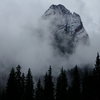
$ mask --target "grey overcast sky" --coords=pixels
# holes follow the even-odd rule
[[[0,0],[0,64],[1,62],[4,66],[6,63],[6,65],[12,62],[16,64],[21,64],[28,67],[30,66],[34,66],[33,68],[37,70],[40,68],[36,66],[45,66],[44,64],[45,62],[47,66],[48,64],[48,63],[52,57],[52,50],[50,46],[48,45],[47,40],[41,41],[44,43],[41,43],[38,39],[36,35],[35,37],[36,33],[33,37],[29,34],[34,33],[35,33],[34,30],[38,25],[38,21],[39,19],[49,7],[50,5],[55,4],[62,4],[68,9],[72,12],[75,12],[79,14],[80,15],[85,28],[90,37],[92,42],[91,41],[92,46],[88,48],[84,48],[84,50],[81,49],[81,47],[79,47],[77,52],[76,53],[71,59],[76,61],[75,62],[74,64],[78,63],[78,60],[82,59],[83,63],[84,61],[89,62],[88,60],[93,61],[95,57],[97,51],[100,51],[100,5],[100,0]],[[76,55],[78,57],[77,61],[74,59]],[[84,57],[82,54],[86,53],[87,51],[87,53]],[[91,53],[90,51],[91,49]]]

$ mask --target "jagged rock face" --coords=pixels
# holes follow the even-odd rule
[[[54,5],[50,6],[50,7],[45,13],[42,17],[43,20],[45,20],[49,21],[49,30],[53,36],[52,46],[56,49],[55,50],[59,51],[60,54],[72,54],[75,50],[75,49],[79,43],[81,43],[85,45],[87,45],[89,40],[89,37],[85,30],[80,17],[78,14],[74,13],[72,13],[62,5],[60,4],[58,5]]]

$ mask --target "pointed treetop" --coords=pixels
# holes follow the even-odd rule
[[[52,69],[51,64],[48,71],[49,76],[50,75],[52,74]]]
[[[63,72],[64,71],[63,67],[62,65],[61,72]]]
[[[75,69],[78,69],[78,66],[76,64]]]
[[[31,74],[31,69],[29,67],[28,72],[28,74]]]
[[[62,65],[61,72],[63,74],[67,73],[66,72],[66,71],[63,67]]]
[[[28,75],[31,75],[31,69],[29,67],[28,71]]]
[[[76,65],[74,69],[76,71],[78,71],[78,66]]]
[[[16,69],[12,68],[10,74],[11,75],[15,74],[15,70]]]
[[[38,83],[41,83],[41,81],[39,77]]]
[[[99,52],[97,52],[97,56],[99,59],[100,55],[99,57]]]
[[[98,51],[97,54],[95,67],[97,68],[100,67],[100,57]]]
[[[22,69],[21,68],[21,66],[19,65],[15,68],[18,70]]]
[[[23,72],[22,77],[23,78],[25,78],[25,74]]]

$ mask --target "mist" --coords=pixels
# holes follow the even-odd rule
[[[43,71],[48,69],[49,65],[52,65],[54,68],[59,67],[65,66],[65,68],[70,68],[70,66],[75,66],[76,64],[80,65],[83,64],[87,64],[89,63],[94,64],[96,55],[96,53],[100,51],[100,44],[99,46],[100,40],[100,32],[99,34],[100,28],[100,22],[99,5],[100,1],[98,0],[93,0],[91,3],[91,0],[54,0],[49,0],[51,1],[43,0],[8,0],[1,0],[0,3],[0,62],[1,72],[6,70],[14,66],[16,67],[19,63],[22,67],[24,71],[25,70],[30,67],[34,73],[42,72]],[[58,56],[60,55],[56,56],[53,54],[53,49],[51,45],[50,46],[51,41],[52,41],[50,32],[46,29],[47,23],[41,23],[40,18],[49,7],[52,4],[61,4],[59,3],[63,4],[68,9],[72,12],[74,12],[78,13],[81,17],[83,23],[86,30],[89,35],[90,39],[90,45],[84,47],[81,45],[78,46],[75,53],[68,59],[65,58],[67,57]],[[43,34],[40,33],[38,29],[39,28],[43,29]]]

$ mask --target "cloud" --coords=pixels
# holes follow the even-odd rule
[[[100,6],[99,8],[100,1],[98,0],[88,0],[0,0],[0,58],[1,66],[7,66],[3,68],[5,69],[9,67],[10,66],[11,67],[15,65],[20,64],[25,67],[22,68],[25,69],[29,67],[31,67],[34,72],[38,71],[36,70],[43,70],[49,66],[49,64],[54,64],[52,65],[57,66],[58,61],[60,65],[65,65],[65,66],[73,60],[74,64],[82,62],[92,62],[94,59],[97,51],[100,51],[99,40],[100,35],[99,30],[100,32],[100,16],[99,12]],[[76,52],[70,59],[68,63],[65,58],[61,57],[54,59],[52,48],[50,45],[50,36],[49,32],[46,31],[48,30],[42,30],[45,31],[42,38],[41,39],[39,35],[36,31],[37,27],[45,27],[46,23],[40,26],[39,23],[39,19],[43,14],[49,7],[52,4],[61,4],[59,3],[66,5],[64,6],[73,12],[77,12],[81,17],[84,25],[90,37],[91,42],[91,46],[83,49],[81,46],[78,47]],[[76,58],[75,58],[77,55],[77,61]]]

